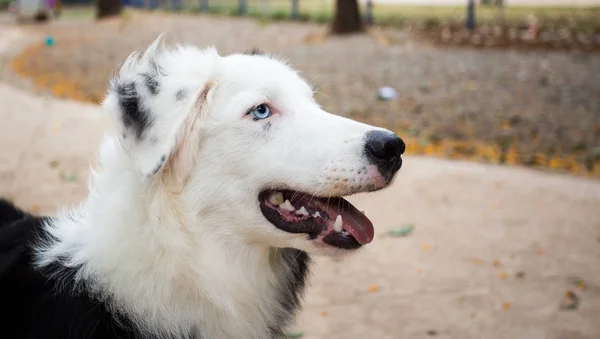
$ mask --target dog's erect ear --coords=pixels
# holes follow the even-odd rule
[[[167,81],[164,68],[175,56],[163,47],[161,34],[148,48],[142,56],[136,52],[132,53],[127,59],[116,76],[112,79],[108,93],[103,106],[111,115],[116,125],[120,142],[132,159],[140,174],[146,177],[154,175],[162,169],[175,149],[180,143],[190,119],[198,118],[193,110],[197,103],[191,98],[187,98],[186,93],[199,90],[193,87],[187,88],[175,88],[173,81]],[[204,93],[204,99],[208,96]],[[204,92],[205,88],[199,91]]]

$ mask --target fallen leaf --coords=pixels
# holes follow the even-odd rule
[[[422,245],[423,252],[424,251],[428,251],[432,248],[431,247],[429,244],[426,244]]]
[[[580,299],[573,291],[569,290],[568,289],[565,293],[563,300],[560,305],[558,309],[565,310],[574,310],[578,308],[579,307]]]
[[[319,314],[323,317],[324,317],[328,316],[328,312],[327,311],[323,311]]]
[[[394,237],[405,237],[411,234],[414,230],[414,225],[412,224],[407,224],[400,227],[396,227],[388,229],[388,235]]]
[[[516,273],[516,278],[521,279],[523,279],[525,276],[525,272],[521,271],[520,271]]]
[[[380,290],[380,286],[376,284],[372,284],[374,285],[370,285],[368,289],[369,292],[376,292]]]
[[[500,279],[506,279],[507,275],[506,272],[502,271],[500,273],[499,271],[498,277],[499,275]]]
[[[309,33],[302,41],[306,44],[323,44],[327,39],[327,34],[322,32],[315,32],[313,33]]]
[[[435,330],[428,330],[427,333],[427,335],[431,336],[435,336],[439,333]]]
[[[511,308],[511,304],[509,303],[503,303],[503,309],[508,310]]]
[[[585,290],[585,284],[583,280],[584,279],[578,278],[571,278],[571,283],[580,290],[583,291]]]
[[[482,265],[486,262],[482,259],[478,258],[473,258],[473,263],[477,265]]]
[[[536,252],[538,255],[542,255],[544,253],[544,249],[540,248],[539,247],[536,251]]]
[[[467,82],[466,86],[468,90],[473,91],[477,90],[478,86],[478,82],[473,80]]]
[[[492,263],[493,267],[497,268],[501,267],[501,263],[497,260],[494,260]]]
[[[60,162],[58,160],[54,160],[49,163],[49,164],[51,168],[55,168],[59,166]]]
[[[305,335],[303,334],[305,333],[297,331],[299,332],[289,332],[285,334],[285,337],[290,339],[294,339],[301,338]]]
[[[69,173],[62,171],[60,173],[60,177],[63,181],[68,182],[73,182],[77,181],[77,174],[73,173]]]

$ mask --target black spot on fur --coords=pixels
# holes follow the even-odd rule
[[[264,55],[265,53],[259,49],[257,48],[253,48],[252,50],[246,53],[246,54],[251,55]]]
[[[27,213],[21,210],[16,207],[9,201],[3,198],[0,198],[0,227],[4,226],[4,225],[18,220],[28,215]]]
[[[160,91],[158,77],[162,75],[162,71],[160,67],[156,62],[156,61],[153,57],[149,62],[150,71],[147,73],[141,75],[145,80],[145,84],[149,91],[153,95],[157,95]]]
[[[271,126],[271,122],[269,122],[263,125],[263,130],[264,132],[268,132],[270,130]]]
[[[153,175],[157,173],[162,167],[166,159],[166,156],[164,155],[163,154],[159,162],[155,168],[151,173],[150,175]]]
[[[299,308],[301,299],[305,289],[306,281],[309,271],[309,266],[311,261],[309,256],[306,252],[292,248],[279,249],[276,253],[280,256],[279,260],[281,260],[288,271],[283,280],[285,284],[279,294],[279,302],[285,311],[277,315],[276,323],[279,325],[270,327],[271,337],[276,338],[283,337],[283,329],[292,319],[296,312]]]
[[[134,131],[138,139],[142,139],[144,132],[153,124],[151,114],[140,105],[140,98],[134,82],[127,82],[125,83],[117,83],[114,89],[118,96],[119,103],[122,113],[123,122],[125,127]]]
[[[144,77],[146,87],[147,87],[149,91],[152,95],[156,95],[158,94],[160,89],[158,80],[156,79],[158,75],[144,74],[142,74],[142,77]]]
[[[187,97],[188,93],[186,89],[181,89],[177,91],[175,96],[177,101],[181,101]]]

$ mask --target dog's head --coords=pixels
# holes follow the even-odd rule
[[[188,46],[165,49],[158,38],[143,55],[132,53],[112,82],[104,106],[117,123],[118,137],[131,162],[131,166],[153,187],[160,187],[175,200],[183,224],[195,234],[196,228],[224,237],[243,237],[244,241],[276,247],[293,247],[313,253],[330,253],[359,248],[373,240],[374,227],[367,217],[341,197],[356,193],[381,189],[389,185],[402,164],[401,156],[405,148],[403,141],[390,131],[353,121],[323,111],[314,99],[311,87],[292,69],[276,58],[258,53],[238,54],[222,57],[213,49],[202,50]]]

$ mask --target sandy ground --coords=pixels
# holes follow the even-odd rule
[[[403,168],[394,186],[385,191],[352,199],[375,222],[377,235],[374,242],[352,257],[336,262],[326,258],[317,258],[304,306],[296,327],[308,339],[394,338],[579,339],[600,339],[600,182],[517,168],[500,167],[428,158],[406,157]],[[99,107],[37,96],[16,89],[8,84],[0,84],[0,195],[11,197],[20,205],[36,212],[52,214],[58,207],[79,201],[85,196],[88,170],[94,159],[101,136],[110,128]],[[388,228],[414,224],[414,232],[406,237],[391,237],[387,235]],[[573,310],[560,308],[567,290],[576,294],[579,301]]]

